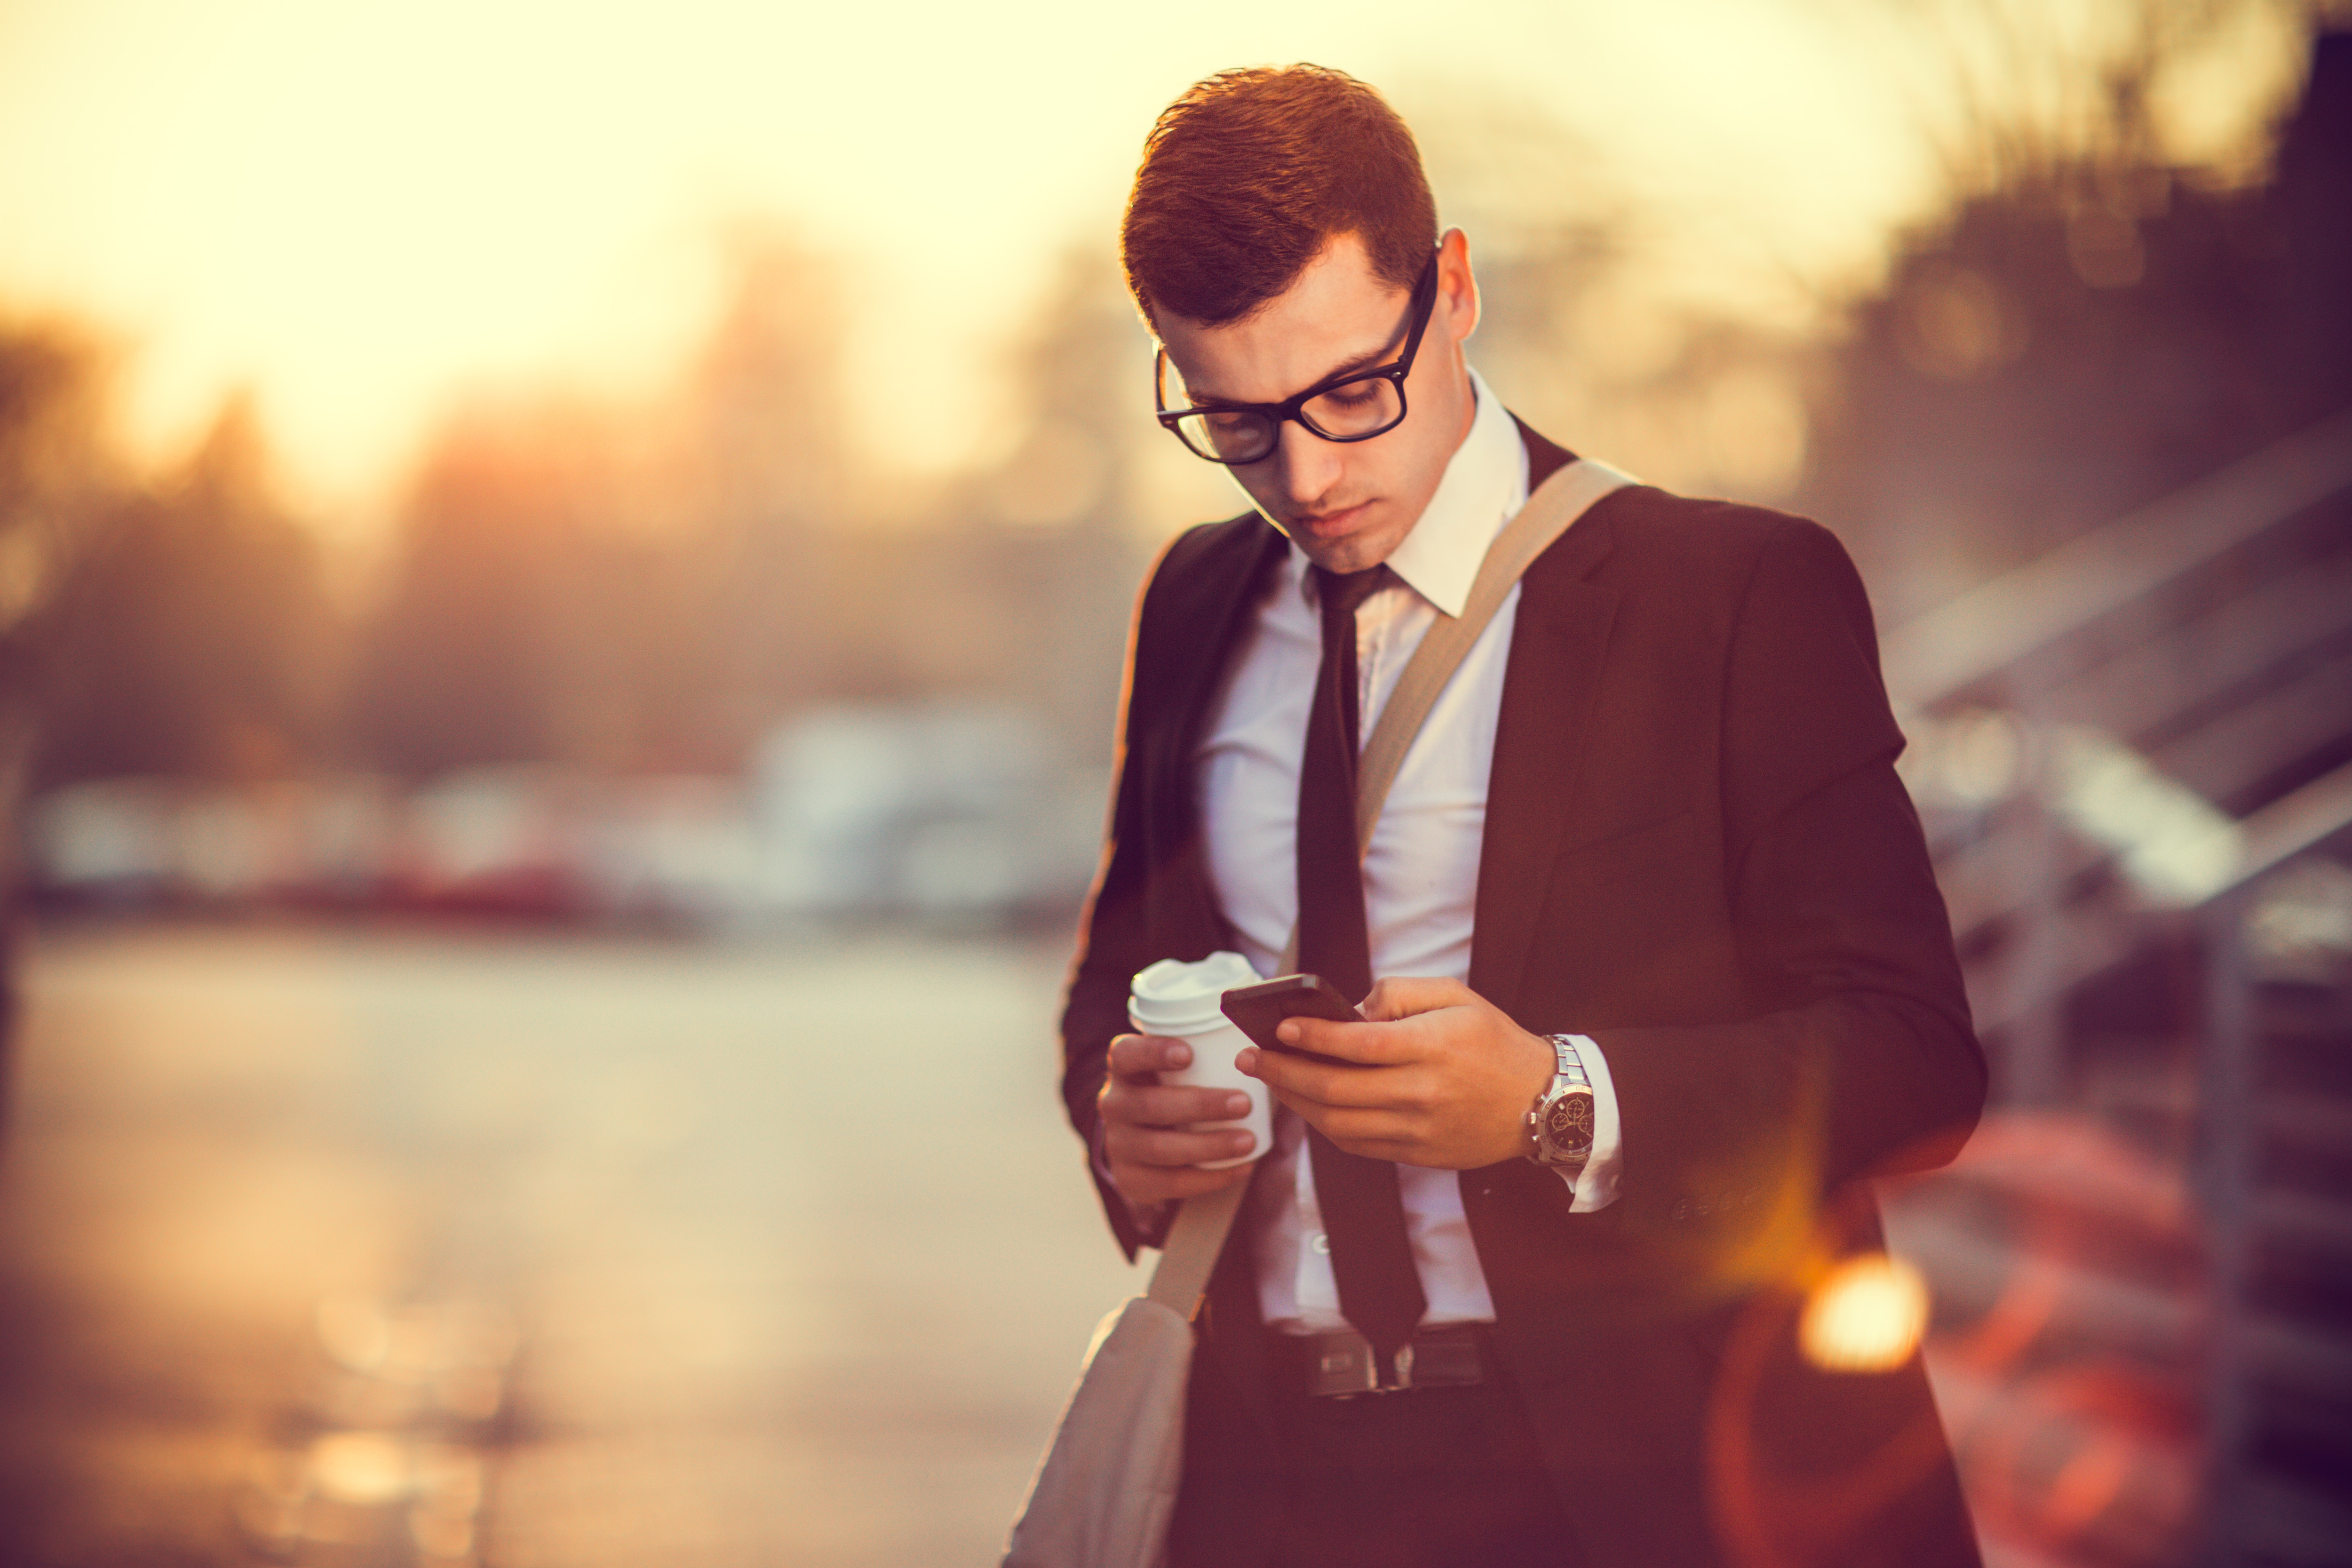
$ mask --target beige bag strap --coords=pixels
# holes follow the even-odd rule
[[[1567,464],[1544,482],[1490,544],[1459,617],[1443,615],[1423,637],[1385,705],[1360,754],[1357,808],[1360,855],[1368,851],[1374,826],[1406,753],[1439,695],[1528,567],[1595,502],[1634,479],[1591,459]],[[1245,1180],[1183,1203],[1173,1220],[1147,1295],[1189,1318],[1203,1292],[1249,1183]],[[1296,963],[1297,937],[1294,929],[1277,971],[1288,973]]]

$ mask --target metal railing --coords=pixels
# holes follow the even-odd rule
[[[1916,742],[1906,770],[1930,818],[1931,839],[1982,1033],[2001,1037],[2004,1095],[2046,1104],[2063,1092],[2056,1008],[2081,984],[2129,955],[2150,911],[2194,908],[2326,834],[2352,786],[2339,772],[2268,796],[2271,781],[2352,735],[2352,412],[2349,408],[2142,510],[2097,529],[1886,634],[1881,654],[1890,690]],[[1951,788],[1950,765],[1979,775]]]

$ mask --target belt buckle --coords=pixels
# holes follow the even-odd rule
[[[1347,1398],[1362,1394],[1402,1391],[1411,1388],[1414,1350],[1410,1342],[1400,1348],[1394,1361],[1394,1378],[1384,1383],[1380,1377],[1375,1350],[1366,1338],[1349,1330],[1309,1336],[1310,1363],[1307,1371],[1307,1393],[1316,1397]]]

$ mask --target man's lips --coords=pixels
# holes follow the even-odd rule
[[[1317,514],[1292,514],[1286,519],[1294,531],[1322,537],[1330,537],[1349,531],[1360,522],[1371,503],[1367,501],[1346,508]]]

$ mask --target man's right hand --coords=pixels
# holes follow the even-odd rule
[[[1108,1074],[1097,1099],[1104,1152],[1114,1185],[1132,1209],[1139,1209],[1217,1190],[1246,1177],[1252,1165],[1201,1170],[1198,1163],[1256,1153],[1252,1134],[1235,1129],[1187,1131],[1190,1124],[1236,1119],[1248,1111],[1248,1096],[1236,1091],[1160,1084],[1158,1073],[1191,1065],[1193,1047],[1181,1039],[1129,1034],[1115,1037],[1108,1050]]]

